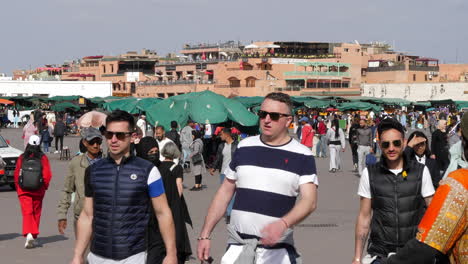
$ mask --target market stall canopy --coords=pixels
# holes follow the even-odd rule
[[[79,111],[80,109],[80,107],[79,106],[69,102],[64,102],[62,103],[56,104],[51,107],[51,111],[52,110],[56,112],[72,111]]]
[[[145,98],[138,100],[137,104],[136,105],[137,108],[143,111],[145,111],[155,104],[159,102],[164,99],[160,98],[153,97],[151,98]]]
[[[416,102],[411,103],[415,106],[426,107],[430,107],[431,105],[432,104],[428,101],[419,101],[417,102]]]
[[[6,99],[0,99],[0,104],[6,105],[10,105],[14,104],[14,102]]]
[[[248,108],[260,105],[263,102],[264,98],[263,96],[255,96],[251,97],[237,97],[231,98],[241,103],[246,107]]]
[[[72,101],[77,100],[81,97],[79,96],[55,96],[48,98],[48,100],[53,101]]]
[[[468,101],[454,101],[457,108],[459,110],[466,108],[468,108]]]
[[[121,100],[116,100],[109,102],[103,104],[103,108],[108,111],[111,112],[118,109],[125,111],[132,114],[136,114],[139,113],[139,109],[137,107],[138,100],[137,98],[129,97],[131,98],[119,99]]]
[[[370,110],[375,111],[377,112],[381,110],[381,109],[382,108],[377,105],[371,103],[365,102],[360,102],[354,101],[356,102],[345,102],[338,105],[337,108],[342,111],[355,110]]]
[[[148,120],[151,124],[162,125],[166,127],[170,127],[170,122],[174,120],[178,122],[181,126],[185,125],[188,119],[192,119],[196,122],[204,124],[208,123],[213,124],[221,123],[230,120],[235,122],[243,126],[256,126],[258,122],[258,117],[254,114],[248,111],[245,106],[236,100],[226,98],[210,91],[203,91],[176,96],[168,98],[155,104],[146,110]]]

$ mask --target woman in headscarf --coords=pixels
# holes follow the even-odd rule
[[[195,185],[189,191],[197,191],[202,190],[202,175],[205,170],[205,164],[202,153],[203,153],[203,143],[201,139],[202,136],[200,131],[197,130],[193,130],[192,133],[193,142],[189,146],[191,153],[189,157],[190,159],[190,166],[191,172],[195,179]]]
[[[174,163],[174,159],[180,158],[180,152],[174,142],[168,142],[161,151],[164,160],[160,163],[159,168],[164,185],[166,197],[173,216],[176,234],[176,243],[178,259],[178,264],[183,264],[192,253],[186,223],[192,225],[192,223],[183,194],[183,167]],[[152,213],[150,221],[147,240],[148,244],[147,251],[148,252],[147,259],[147,264],[161,264],[166,254],[164,242],[161,236],[157,222],[157,218]]]
[[[147,160],[151,162],[157,167],[159,167],[160,163],[159,156],[159,146],[157,142],[153,137],[149,136],[142,138],[139,143],[135,145],[136,152],[136,156]]]
[[[441,171],[445,171],[449,164],[449,154],[447,132],[446,133],[447,120],[439,120],[437,130],[433,132],[431,140],[431,148],[433,153],[430,157],[436,160]]]
[[[30,115],[30,117],[27,123],[23,128],[23,133],[24,147],[25,149],[29,141],[30,136],[34,135],[38,133],[37,124],[38,123],[34,122],[34,118],[33,115]]]

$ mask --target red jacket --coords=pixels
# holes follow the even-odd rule
[[[36,195],[44,195],[46,190],[48,189],[52,176],[50,165],[49,161],[46,155],[42,155],[41,161],[42,167],[42,175],[44,180],[44,184],[40,189],[32,191],[28,190],[23,190],[19,185],[19,175],[22,165],[23,159],[23,155],[22,155],[18,158],[14,174],[14,179],[17,192],[18,196],[25,194]]]
[[[312,148],[313,144],[313,138],[315,133],[310,124],[306,124],[302,127],[301,138],[301,144],[302,144],[310,148]]]
[[[327,128],[324,122],[322,121],[321,120],[318,124],[317,129],[318,134],[323,135],[325,135],[327,131]]]

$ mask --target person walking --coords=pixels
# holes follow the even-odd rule
[[[373,153],[372,145],[373,143],[373,136],[372,129],[367,126],[366,120],[362,119],[359,122],[359,127],[356,132],[357,134],[357,140],[358,150],[357,148],[358,156],[358,169],[359,175],[362,175],[362,172],[366,165],[366,156],[371,153]]]
[[[101,148],[102,138],[100,131],[93,127],[83,130],[82,135],[83,143],[86,149],[85,152],[74,157],[71,161],[68,168],[68,172],[64,180],[64,186],[62,190],[62,197],[59,202],[57,210],[58,222],[58,232],[63,235],[67,226],[67,214],[73,199],[73,224],[75,236],[76,238],[76,226],[78,219],[83,207],[85,196],[84,190],[85,182],[84,180],[86,168],[100,160],[102,156]],[[74,192],[74,198],[72,198]]]
[[[65,124],[61,118],[58,118],[57,121],[54,126],[53,133],[53,134],[55,138],[55,145],[56,151],[53,153],[58,153],[62,151],[63,149],[63,141],[66,130],[66,128]],[[58,147],[58,143],[60,143],[60,148]]]
[[[415,236],[418,225],[435,191],[432,182],[430,172],[426,166],[414,160],[409,160],[404,157],[404,127],[396,120],[392,118],[385,118],[379,125],[377,129],[380,141],[380,146],[382,150],[382,156],[379,162],[369,166],[363,170],[359,185],[358,194],[360,198],[360,208],[356,222],[355,235],[355,251],[352,264],[370,263],[379,264],[381,260],[390,254],[396,252]],[[370,236],[367,251],[368,255],[363,258],[363,250],[370,230]]]
[[[259,263],[277,264],[300,263],[300,257],[294,246],[292,227],[298,224],[316,209],[318,183],[315,162],[311,150],[290,137],[288,129],[292,121],[292,101],[288,94],[280,93],[270,93],[265,98],[258,113],[261,131],[260,135],[247,138],[240,142],[228,168],[225,172],[226,178],[216,193],[210,206],[198,241],[197,255],[200,260],[204,261],[208,260],[210,255],[212,231],[224,214],[229,203],[236,191],[236,197],[231,216],[231,223],[228,227],[228,249],[221,260],[222,264],[243,263]],[[295,202],[300,193],[301,199]]]
[[[210,169],[210,174],[214,175],[215,171],[218,170],[220,171],[219,178],[220,176],[220,184],[224,183],[225,177],[225,171],[227,170],[230,163],[238,146],[238,142],[233,137],[229,128],[223,128],[220,133],[220,138],[223,142],[219,144],[217,151],[216,158],[213,164],[213,168]],[[225,213],[226,223],[229,223],[234,202],[235,197],[233,197],[230,202]]]
[[[205,164],[203,156],[203,142],[201,138],[202,137],[201,132],[197,130],[193,130],[192,133],[193,142],[189,145],[190,154],[189,158],[190,162],[190,168],[192,176],[194,176],[195,180],[195,185],[189,191],[198,191],[202,190],[202,176],[205,170]]]
[[[461,131],[461,140],[456,143],[450,147],[449,151],[450,155],[450,161],[448,166],[443,176],[444,180],[448,175],[449,173],[461,168],[468,168],[468,159],[465,159],[465,153],[468,153],[468,149],[466,149],[466,139],[468,139],[468,114],[464,114],[461,119],[459,126]]]
[[[49,148],[51,140],[51,132],[48,124],[46,119],[45,118],[46,122],[42,124],[42,129],[40,133],[41,139],[41,140],[43,147],[44,153],[49,153]]]
[[[178,125],[177,121],[173,121],[175,120],[171,121],[171,129],[170,131],[166,133],[166,137],[173,141],[179,149],[181,151],[182,149],[179,132],[177,131],[178,127]]]
[[[149,161],[130,155],[130,144],[135,134],[135,122],[132,115],[124,111],[114,110],[106,119],[106,127],[105,136],[109,151],[109,157],[100,160],[87,168],[85,172],[85,198],[83,208],[77,224],[77,237],[73,257],[72,264],[79,264],[83,263],[84,254],[91,240],[90,252],[87,257],[87,261],[91,264],[104,263],[123,263],[142,264],[146,263],[146,248],[145,238],[150,212],[149,207],[153,207],[162,235],[166,250],[166,254],[163,264],[177,264],[177,259],[174,224],[171,211],[168,205],[161,176],[157,168]]]
[[[23,128],[23,136],[22,136],[24,143],[24,147],[25,149],[27,145],[31,136],[34,135],[38,134],[37,124],[38,123],[34,121],[34,119],[33,115],[31,115],[27,123]]]
[[[142,137],[146,137],[147,126],[146,121],[146,117],[145,115],[141,115],[137,122],[136,126],[141,129]]]
[[[24,153],[18,157],[14,174],[14,181],[21,208],[23,218],[22,227],[22,234],[26,239],[25,248],[29,249],[34,247],[37,245],[36,240],[40,232],[39,229],[41,217],[43,199],[51,181],[52,175],[50,164],[46,155],[41,151],[40,144],[40,138],[36,135],[29,136],[29,141]]]
[[[161,174],[168,203],[171,210],[175,226],[178,263],[183,264],[192,253],[186,223],[192,226],[192,222],[183,194],[183,168],[173,161],[180,157],[180,152],[177,146],[172,142],[168,142],[160,151],[165,158],[160,164],[158,168]],[[155,214],[151,214],[147,235],[148,249],[147,264],[161,264],[166,254],[164,244]]]
[[[193,141],[192,132],[194,129],[195,124],[192,120],[188,120],[186,125],[181,131],[180,137],[182,149],[183,159],[182,159],[184,167],[187,167],[187,163],[191,161],[189,159],[190,153],[190,145],[191,145]]]
[[[357,150],[358,148],[358,143],[357,145],[358,137],[357,130],[360,126],[360,119],[359,117],[355,117],[352,124],[351,125],[349,135],[349,140],[350,146],[352,153],[353,164],[354,170],[356,173],[358,171],[358,167],[359,159]]]
[[[311,149],[312,151],[314,134],[314,130],[312,127],[309,122],[309,118],[305,117],[303,117],[298,121],[301,122],[302,128],[301,136],[300,141],[303,145]]]
[[[172,140],[166,137],[165,132],[165,128],[162,126],[157,126],[155,129],[155,137],[157,141],[160,150],[161,150],[162,150],[167,143],[172,142],[173,142]],[[162,156],[162,152],[160,151],[160,160],[161,162],[166,159]],[[177,164],[179,163],[179,159],[177,157],[174,162]]]
[[[406,156],[409,160],[415,160],[426,166],[429,170],[433,184],[436,190],[439,185],[439,183],[442,178],[438,165],[436,161],[429,156],[431,156],[431,152],[428,145],[429,141],[427,137],[423,132],[419,131],[414,131],[408,138],[408,142],[404,152]]]
[[[317,119],[317,129],[318,141],[316,149],[316,157],[327,158],[327,140],[326,135],[327,131],[327,127],[325,123],[322,118],[320,115]]]
[[[326,135],[328,142],[330,156],[329,167],[329,171],[333,173],[337,171],[342,169],[340,152],[345,152],[345,136],[343,130],[339,126],[339,121],[336,117],[332,122],[332,127],[328,131]]]
[[[436,160],[441,171],[445,172],[450,163],[449,156],[448,141],[446,129],[447,120],[439,120],[437,128],[432,135],[431,140],[431,147],[432,153],[431,158]]]
[[[18,128],[19,127],[18,124],[20,118],[19,114],[20,116],[20,114],[16,107],[13,110],[13,122],[14,122],[13,126],[14,128]]]

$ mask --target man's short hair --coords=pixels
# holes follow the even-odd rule
[[[156,126],[155,130],[161,129],[164,133],[165,130],[164,126],[160,125],[159,125],[157,126]]]
[[[118,109],[113,111],[107,116],[106,121],[106,127],[108,127],[110,123],[115,122],[127,122],[128,124],[129,132],[134,132],[135,130],[135,121],[133,116],[129,113]]]
[[[276,101],[281,102],[287,105],[288,108],[290,113],[292,113],[293,105],[293,103],[290,96],[288,94],[277,92],[272,92],[265,96],[264,101],[267,99],[273,100]]]
[[[386,130],[394,129],[400,132],[401,133],[403,138],[405,137],[405,130],[401,123],[396,120],[396,119],[389,117],[387,117],[380,122],[377,128],[377,130],[379,137],[380,138],[383,132],[388,131]]]
[[[177,121],[173,121],[175,120],[171,121],[170,126],[172,128],[177,129],[178,128],[178,124]]]
[[[175,159],[179,158],[181,153],[180,152],[176,144],[172,142],[169,142],[165,144],[161,152],[161,155],[166,158],[171,159]]]
[[[221,132],[227,135],[232,136],[232,133],[230,128],[227,128],[225,127],[221,129]]]

